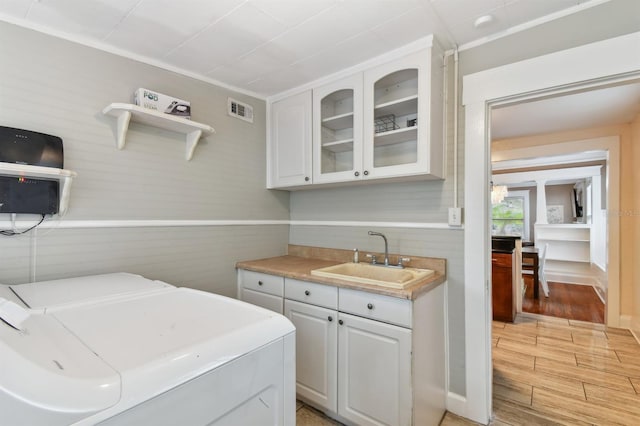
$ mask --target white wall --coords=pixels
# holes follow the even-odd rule
[[[559,205],[563,207],[563,223],[572,223],[573,221],[572,199],[573,195],[573,185],[545,185],[546,201],[547,206]]]
[[[57,135],[64,139],[65,167],[79,173],[73,184],[69,211],[58,229],[41,229],[21,237],[0,237],[0,283],[14,283],[116,271],[139,273],[157,279],[228,295],[235,295],[235,261],[285,253],[289,230],[287,225],[249,225],[252,220],[268,219],[287,221],[289,216],[289,193],[265,190],[265,102],[151,66],[4,23],[0,24],[0,125],[27,129]],[[132,123],[124,150],[116,150],[114,139],[115,120],[100,113],[111,102],[130,102],[133,90],[144,87],[191,101],[193,120],[213,125],[217,132],[197,145],[192,162],[185,161],[185,142],[181,135]],[[226,104],[228,95],[254,106],[255,122],[251,124],[226,116]],[[185,221],[182,227],[119,227],[123,220],[140,220],[149,225],[159,220]],[[188,226],[196,220],[240,220],[238,226]],[[116,221],[112,228],[101,228],[107,220]],[[77,225],[76,229],[62,228],[72,221]]]
[[[591,251],[592,263],[601,270],[606,272],[607,268],[607,218],[607,210],[602,208],[601,176],[594,176],[591,181],[592,220],[591,237]],[[606,283],[604,283],[604,287],[606,290]]]
[[[633,270],[631,274],[633,297],[631,320],[631,328],[639,342],[640,340],[640,262],[637,261],[640,256],[640,170],[635,166],[631,176],[633,191],[633,198],[629,215],[632,222],[633,244],[631,248],[631,259],[633,259]],[[640,113],[631,124],[631,143],[632,147],[630,155],[635,165],[640,164]]]

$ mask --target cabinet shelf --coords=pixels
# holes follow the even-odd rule
[[[393,145],[415,140],[417,139],[417,130],[418,126],[413,126],[375,134],[374,144],[377,146]]]
[[[69,170],[47,167],[7,163],[0,163],[0,175],[40,179],[57,180],[60,185],[59,210],[59,214],[63,215],[66,211],[68,207],[70,193],[70,189],[73,178],[77,176],[77,173]]]
[[[119,150],[123,149],[126,143],[126,134],[131,120],[143,124],[183,134],[185,135],[186,149],[185,157],[187,161],[191,160],[195,148],[201,137],[215,133],[214,128],[208,125],[148,109],[143,108],[137,105],[121,103],[112,103],[103,109],[103,114],[115,117],[117,118],[117,127],[116,146]]]
[[[352,137],[351,139],[347,139],[336,141],[324,143],[322,144],[322,148],[331,151],[335,153],[353,151],[353,143],[354,141]]]
[[[375,115],[376,117],[393,114],[397,117],[413,114],[417,114],[418,94],[379,104],[375,106]]]
[[[340,130],[354,127],[353,126],[353,119],[354,113],[350,112],[322,119],[322,126],[328,128],[332,130]]]

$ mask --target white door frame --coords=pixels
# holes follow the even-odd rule
[[[466,212],[464,260],[465,264],[465,354],[466,398],[463,416],[484,424],[488,423],[491,415],[492,381],[491,348],[491,326],[490,281],[491,267],[489,245],[490,235],[489,184],[491,171],[490,158],[490,107],[497,105],[585,88],[596,87],[607,83],[620,82],[640,78],[640,70],[640,32],[638,32],[534,58],[469,75],[463,77],[463,103],[465,110],[465,205]]]

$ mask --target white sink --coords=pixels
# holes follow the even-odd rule
[[[344,263],[328,267],[312,270],[311,273],[313,275],[349,281],[376,285],[398,289],[403,289],[431,275],[435,272],[429,269],[405,268],[393,268],[382,266],[363,263]]]

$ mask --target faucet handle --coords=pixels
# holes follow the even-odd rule
[[[371,259],[371,263],[374,264],[378,263],[377,262],[376,257],[376,255],[370,254],[366,254],[366,257]]]
[[[406,262],[410,262],[411,260],[411,258],[405,257],[399,257],[398,262],[398,266],[402,267],[406,266],[403,264]]]

